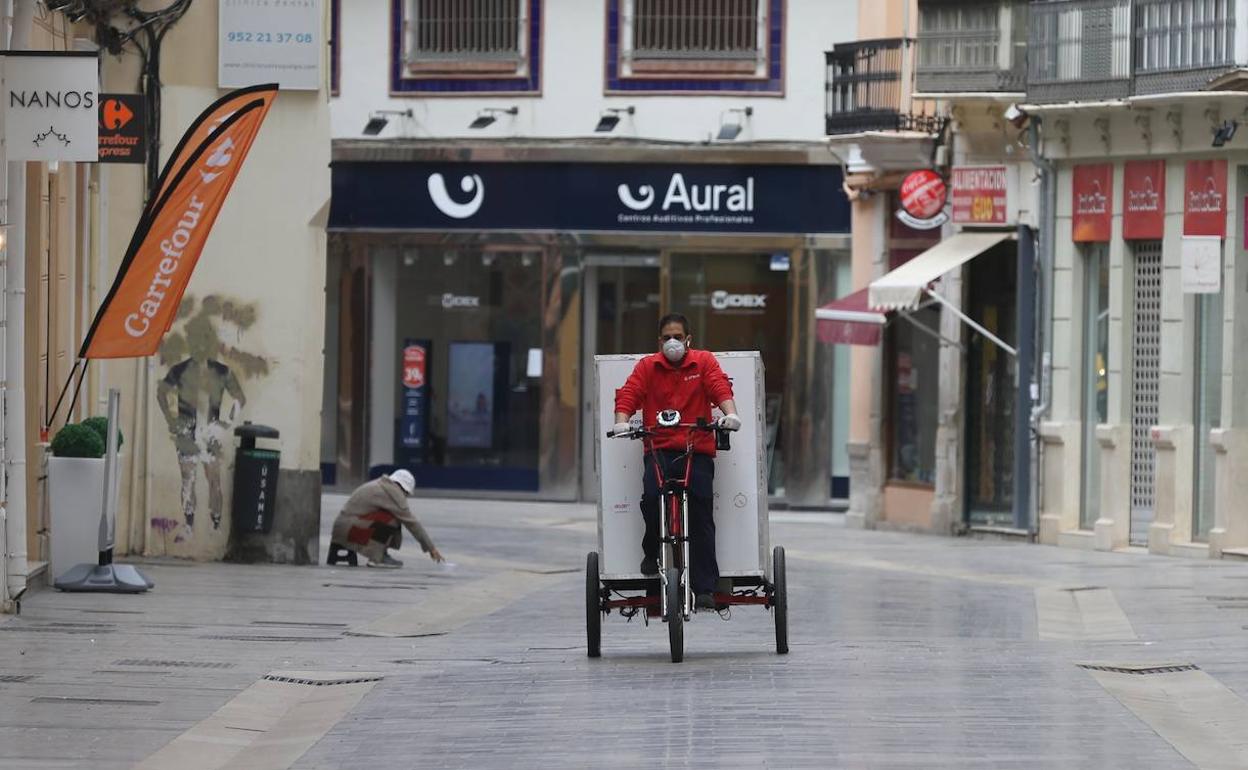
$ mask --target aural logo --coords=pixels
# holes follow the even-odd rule
[[[462,192],[472,194],[473,198],[465,203],[460,203],[454,200],[448,192],[445,179],[441,173],[433,173],[428,179],[427,185],[431,200],[438,209],[447,216],[456,219],[466,219],[471,217],[479,211],[484,201],[484,183],[478,174],[466,175],[461,179],[460,186]]]
[[[617,189],[617,193],[621,202],[629,208],[635,211],[643,211],[651,207],[654,203],[656,194],[654,188],[649,185],[644,185],[639,188],[640,193],[640,197],[634,197],[628,184],[622,182]]]
[[[746,213],[754,211],[754,178],[749,176],[744,184],[700,184],[687,182],[683,173],[672,173],[659,208],[663,211],[682,210],[686,212],[717,212],[722,211]],[[654,205],[657,199],[656,189],[650,185],[643,185],[638,188],[638,195],[634,195],[629,185],[621,183],[617,188],[618,197],[625,206],[634,211],[646,211]]]

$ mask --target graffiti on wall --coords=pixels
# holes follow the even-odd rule
[[[180,509],[175,516],[153,517],[151,526],[167,540],[171,535],[175,544],[192,538],[198,514],[203,510],[196,488],[201,476],[207,485],[207,513],[213,532],[221,529],[224,510],[223,480],[226,449],[231,445],[233,428],[240,420],[248,399],[244,383],[268,375],[269,365],[263,357],[245,350],[244,338],[257,319],[256,304],[240,302],[216,295],[208,295],[200,302],[188,294],[180,305],[175,323],[160,348],[160,364],[167,370],[156,386],[156,400],[174,445],[180,476]]]

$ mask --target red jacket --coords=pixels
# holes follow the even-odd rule
[[[623,386],[616,391],[615,412],[631,415],[641,408],[643,425],[648,428],[656,426],[658,411],[674,409],[680,412],[682,423],[695,424],[700,416],[710,423],[712,407],[734,397],[731,384],[712,353],[701,350],[689,350],[678,366],[672,366],[662,353],[651,354],[640,360]],[[654,448],[684,450],[687,441],[686,429],[661,430],[654,440]],[[715,440],[712,432],[696,432],[693,451],[700,454],[715,456]]]

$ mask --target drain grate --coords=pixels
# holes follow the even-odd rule
[[[1133,665],[1083,664],[1075,664],[1084,669],[1132,675],[1146,675],[1195,671],[1200,670],[1198,666],[1191,664],[1151,664]]]
[[[381,585],[371,584],[337,583],[324,583],[323,587],[375,590],[391,590],[395,589],[404,590],[426,590],[429,586],[419,585],[385,584]]]
[[[367,675],[356,677],[346,677],[312,678],[289,675],[270,674],[263,677],[264,681],[315,686],[325,686],[342,685],[382,681],[383,677],[378,675]]]
[[[76,635],[107,634],[113,633],[115,629],[102,627],[60,627],[38,626],[24,626],[11,623],[4,625],[0,625],[0,631],[23,633],[58,634]]]
[[[89,614],[107,614],[130,615],[142,615],[147,613],[142,611],[105,609],[79,609],[78,612]]]
[[[222,669],[234,668],[234,663],[222,662],[145,659],[125,659],[116,661],[111,665],[118,666],[147,667],[165,668],[174,667],[189,668]]]
[[[23,683],[28,682],[34,679],[35,675],[24,675],[0,674],[0,683]]]
[[[129,705],[152,706],[160,705],[161,701],[128,699],[88,698],[57,696],[42,696],[31,699],[30,703],[51,704],[73,704],[96,705]]]
[[[342,637],[314,637],[292,636],[240,635],[205,635],[197,638],[208,640],[256,642],[293,643],[304,642],[327,642],[338,641]]]
[[[329,623],[307,622],[285,621],[252,621],[251,625],[259,626],[282,627],[290,627],[299,628],[303,627],[320,628],[345,628],[350,624],[342,623]]]

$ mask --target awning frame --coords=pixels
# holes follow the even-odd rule
[[[1017,358],[1018,354],[1017,350],[1006,343],[997,336],[967,315],[954,305],[928,287],[924,292],[974,330],[995,344],[1011,357]]]

